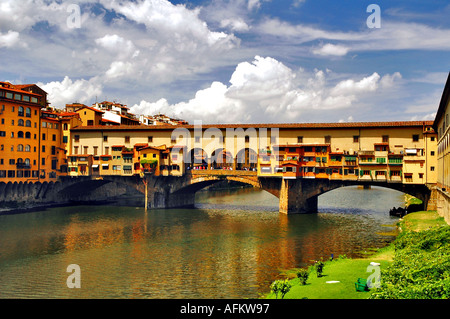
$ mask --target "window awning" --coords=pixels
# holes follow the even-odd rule
[[[98,164],[94,164],[93,166],[92,164],[92,168],[97,168],[100,166]]]
[[[102,164],[102,167],[108,167],[110,165],[108,164]]]
[[[405,152],[407,154],[417,154],[417,149],[406,149]]]

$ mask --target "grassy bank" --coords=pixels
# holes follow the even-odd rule
[[[310,267],[309,276],[306,285],[301,285],[299,280],[296,276],[297,268],[286,272],[291,288],[283,299],[366,299],[371,297],[386,298],[405,298],[391,293],[385,293],[380,295],[380,291],[386,290],[383,283],[381,289],[360,292],[355,290],[355,283],[358,278],[366,279],[374,272],[367,272],[367,268],[371,262],[379,263],[382,274],[381,278],[388,284],[395,280],[410,280],[411,274],[406,269],[403,274],[406,278],[401,278],[402,274],[393,274],[393,264],[400,263],[407,268],[402,256],[409,253],[409,247],[413,246],[429,236],[427,232],[434,232],[430,237],[434,237],[442,243],[438,248],[450,257],[450,247],[445,240],[441,240],[439,236],[449,237],[445,234],[439,234],[444,230],[448,231],[450,228],[436,212],[430,211],[426,212],[422,211],[406,215],[398,224],[402,234],[389,246],[378,250],[373,254],[364,258],[353,259],[339,258],[325,262],[321,277]],[[433,257],[427,253],[426,258],[413,260],[413,268],[421,268],[420,263],[424,264]],[[433,267],[437,269],[438,275],[450,279],[450,273],[439,273],[441,266],[438,259]],[[265,297],[270,299],[280,297],[271,292]],[[402,242],[401,246],[405,251],[399,249],[399,242]],[[415,253],[421,255],[416,249]],[[449,260],[445,259],[443,265]],[[401,277],[392,279],[397,275]],[[406,236],[408,240],[404,241]],[[413,234],[408,236],[405,234]]]

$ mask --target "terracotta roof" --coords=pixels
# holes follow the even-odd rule
[[[88,109],[99,113],[104,113],[104,112],[95,108],[87,106],[85,106],[81,108],[76,111],[77,112],[78,112],[84,109]]]
[[[404,127],[422,127],[425,125],[432,125],[434,121],[393,121],[391,122],[359,122],[337,123],[286,123],[254,124],[209,124],[201,125],[202,129],[215,128],[221,129],[232,128],[269,128],[292,129],[328,129],[333,128],[337,129],[346,128],[381,128]],[[197,127],[193,125],[183,125],[175,126],[168,124],[167,125],[155,126],[141,125],[137,126],[129,125],[124,125],[108,127],[104,126],[84,126],[76,128],[78,131],[113,130],[144,131],[161,130],[173,130],[177,128],[193,129]]]

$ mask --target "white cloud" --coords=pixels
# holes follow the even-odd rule
[[[25,47],[26,45],[20,41],[20,37],[19,33],[15,31],[9,30],[8,33],[4,34],[0,32],[0,48],[2,47],[11,48],[18,45]]]
[[[83,103],[91,103],[94,98],[102,94],[102,86],[99,82],[99,78],[93,78],[88,81],[83,79],[74,81],[67,76],[61,81],[55,81],[44,84],[45,83],[37,83],[42,89],[48,93],[48,99],[51,105],[58,108],[63,108],[67,104],[76,102]]]
[[[305,114],[321,113],[325,110],[336,110],[353,107],[360,99],[383,89],[380,83],[381,76],[375,72],[371,75],[358,79],[351,78],[337,83],[329,83],[329,76],[333,72],[319,70],[309,73],[303,70],[295,71],[273,58],[256,56],[252,62],[243,62],[238,64],[230,79],[230,86],[217,82],[212,83],[210,87],[197,92],[191,100],[170,105],[165,98],[153,103],[144,101],[131,108],[134,113],[154,114],[154,112],[163,112],[190,121],[201,120],[205,123],[240,123],[251,122],[255,123],[270,122],[291,122],[300,121]],[[385,78],[394,81],[399,77],[395,75]],[[353,120],[349,116],[348,121]]]
[[[349,48],[341,45],[336,45],[328,43],[319,48],[313,49],[313,53],[318,55],[329,56],[329,55],[336,56],[343,56],[347,54],[349,50]]]

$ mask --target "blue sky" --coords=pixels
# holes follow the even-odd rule
[[[103,0],[54,1],[40,0],[2,0],[0,7],[0,79],[18,83],[37,83],[47,91],[52,105],[61,109],[67,103],[80,102],[89,105],[97,101],[109,100],[124,103],[136,114],[163,113],[190,121],[201,120],[205,123],[341,122],[352,121],[433,120],[450,67],[450,5],[447,1],[275,0],[216,0],[212,1],[126,0],[107,1]],[[373,12],[365,12],[370,3],[380,6],[381,28],[369,28],[366,21]],[[80,17],[74,9],[80,8]]]

